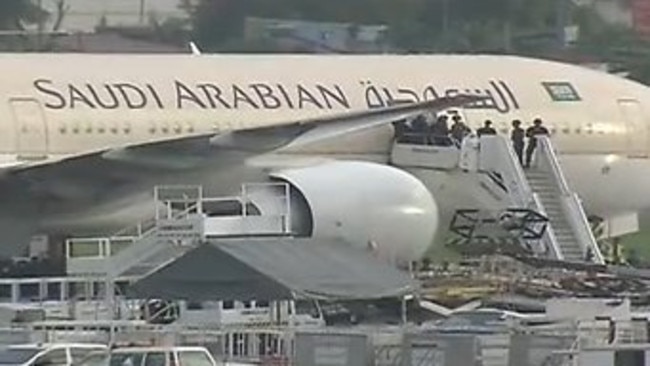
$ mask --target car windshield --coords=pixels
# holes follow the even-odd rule
[[[74,364],[77,366],[108,366],[109,352],[94,352],[89,354]]]
[[[28,349],[8,348],[4,348],[0,350],[0,364],[18,364],[25,363],[37,354],[41,350],[37,349]]]
[[[140,366],[142,362],[143,357],[143,353],[128,353],[113,353],[110,358],[109,366]]]

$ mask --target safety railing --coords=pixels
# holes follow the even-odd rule
[[[579,198],[576,193],[571,190],[559,165],[559,161],[549,138],[545,136],[538,136],[538,146],[536,154],[537,159],[536,164],[541,168],[551,173],[561,196],[562,206],[566,217],[576,237],[578,242],[582,247],[583,253],[591,252],[593,262],[601,264],[604,263],[604,258],[601,252],[594,236]]]
[[[526,209],[531,209],[546,216],[546,211],[539,197],[532,189],[524,172],[519,160],[506,137],[497,135],[492,136],[484,136],[480,137],[480,161],[479,166],[481,171],[491,172],[495,171],[501,174],[505,185],[514,206]],[[555,234],[551,225],[548,225],[543,233],[543,236],[540,247],[535,248],[535,252],[546,257],[562,259],[561,251],[558,246]]]
[[[563,254],[559,246],[557,238],[554,230],[552,226],[553,225],[549,225],[546,230],[543,237],[544,249],[548,251],[544,257],[548,257],[563,260],[564,258]],[[533,194],[534,205],[535,205],[540,213],[547,216],[547,212],[542,203],[541,200],[537,194]]]
[[[291,215],[290,186],[285,183],[247,183],[242,185],[241,194],[235,197],[204,197],[203,189],[199,186],[156,186],[154,192],[156,208],[154,218],[124,229],[110,236],[95,238],[71,238],[66,241],[66,255],[69,273],[81,274],[110,273],[114,276],[163,250],[172,242],[184,246],[190,245],[207,237],[221,237],[251,235],[287,235],[291,233]],[[235,202],[239,210],[229,214],[212,214],[210,210],[228,206]]]
[[[503,181],[515,206],[522,208],[528,208],[535,209],[539,207],[534,200],[534,193],[528,182],[525,174],[518,159],[506,138],[498,135],[492,136],[482,136],[480,139],[480,154],[479,170],[487,172],[496,171],[503,175]]]

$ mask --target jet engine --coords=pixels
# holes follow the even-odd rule
[[[383,258],[405,261],[420,259],[425,252],[431,245],[439,223],[438,208],[434,199],[422,182],[407,172],[385,165],[367,162],[345,161],[338,161],[310,167],[277,171],[270,175],[274,179],[288,183],[291,188],[291,212],[292,231],[298,236],[338,238],[372,251]]]

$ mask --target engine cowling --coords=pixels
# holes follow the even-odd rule
[[[345,161],[338,161],[305,168],[283,170],[272,173],[271,177],[288,183],[291,187],[292,230],[300,236],[339,238],[358,246],[375,251],[382,257],[404,261],[419,260],[432,243],[439,221],[439,212],[434,198],[422,182],[407,172],[385,165],[367,162]]]

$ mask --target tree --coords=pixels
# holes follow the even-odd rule
[[[193,22],[194,38],[205,48],[216,48],[226,43],[231,44],[241,36],[245,17],[250,16],[321,21],[343,22],[355,24],[385,24],[389,26],[388,38],[396,47],[411,51],[436,51],[509,50],[510,38],[520,33],[541,33],[553,34],[558,16],[558,5],[560,0],[352,0],[198,0],[193,7],[191,0],[179,0],[182,8],[189,9]]]
[[[27,0],[0,0],[0,29],[7,30],[23,30],[26,24],[34,24],[47,18],[48,14],[31,1]]]

